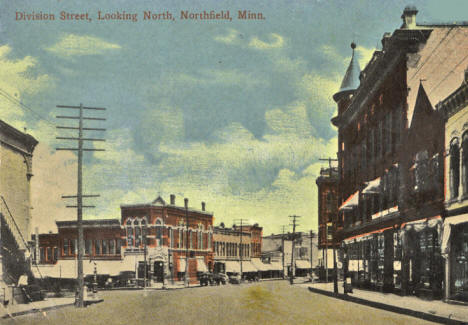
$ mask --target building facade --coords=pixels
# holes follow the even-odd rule
[[[205,205],[203,201],[199,210],[188,207],[188,199],[185,199],[184,206],[177,206],[175,202],[175,195],[171,195],[169,205],[160,196],[152,202],[144,204],[130,204],[121,205],[121,222],[125,233],[123,246],[124,256],[133,256],[140,261],[146,259],[150,274],[156,274],[156,280],[161,281],[167,279],[180,281],[185,279],[185,273],[187,269],[189,280],[194,283],[197,279],[197,273],[202,272],[212,271],[214,266],[213,253],[213,214],[205,210]]]
[[[468,70],[465,69],[464,80],[460,87],[437,105],[438,110],[445,116],[445,196],[446,216],[443,226],[443,234],[441,244],[441,253],[444,258],[445,282],[444,299],[468,302],[468,183],[468,76]]]
[[[214,261],[214,273],[221,273],[231,274],[236,273],[256,273],[257,269],[251,264],[252,240],[252,234],[248,229],[243,227],[242,231],[239,227],[226,228],[223,223],[214,228],[213,237]]]
[[[4,288],[8,285],[16,285],[20,276],[30,271],[30,245],[28,241],[30,237],[31,215],[30,183],[32,175],[32,159],[34,149],[38,142],[33,137],[18,130],[0,120],[0,228],[0,287]]]
[[[318,248],[321,252],[321,257],[319,257],[319,264],[322,268],[333,269],[334,265],[333,260],[333,247],[337,245],[334,240],[336,231],[342,230],[342,223],[338,229],[337,217],[338,219],[338,168],[331,166],[327,168],[321,168],[320,172],[320,176],[315,180],[318,188]]]
[[[416,24],[417,9],[413,7],[406,7],[402,15],[403,25],[391,34],[385,33],[382,39],[382,50],[376,50],[367,66],[361,72],[356,61],[353,44],[353,56],[340,89],[334,96],[338,106],[338,116],[331,120],[338,128],[339,196],[339,216],[337,224],[343,228],[337,232],[337,239],[341,241],[345,259],[343,266],[345,274],[350,276],[354,285],[379,290],[434,297],[441,297],[443,282],[443,270],[441,266],[440,249],[441,227],[444,216],[443,199],[444,130],[442,117],[434,108],[436,103],[445,98],[460,85],[467,59],[468,33],[466,24]]]

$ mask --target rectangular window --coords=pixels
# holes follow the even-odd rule
[[[68,256],[70,254],[69,251],[69,241],[68,239],[64,239],[63,242],[63,254],[64,256]]]
[[[116,254],[115,245],[115,240],[113,239],[112,238],[109,242],[109,252],[111,255],[115,255]]]
[[[70,255],[75,255],[76,253],[76,239],[72,239],[74,240],[70,240]]]
[[[47,254],[46,259],[49,263],[50,262],[53,260],[52,251],[52,247],[47,247]]]
[[[54,247],[54,261],[57,261],[58,259],[59,250],[58,247]]]
[[[45,263],[46,258],[45,253],[45,249],[42,247],[40,247],[40,263]]]
[[[104,255],[108,255],[109,251],[108,250],[108,240],[102,240],[102,254]]]
[[[90,255],[90,246],[89,244],[90,240],[88,239],[86,239],[85,242],[85,255]]]
[[[119,255],[121,254],[121,240],[119,239],[117,239],[116,244],[116,254]]]
[[[101,255],[101,240],[95,240],[95,255]]]

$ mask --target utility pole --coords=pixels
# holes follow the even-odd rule
[[[285,254],[284,248],[285,240],[284,235],[285,237],[285,228],[288,226],[283,225],[282,228],[282,238],[281,236],[282,242],[282,267],[283,279],[285,279],[285,274],[284,270],[285,262],[285,258],[284,254]]]
[[[248,220],[244,219],[241,218],[239,219],[234,220],[234,222],[239,222],[240,224],[240,244],[239,248],[240,266],[240,272],[241,282],[243,279],[243,263],[242,261],[243,257],[242,246],[243,228],[243,222]]]
[[[310,255],[311,271],[311,278],[313,275],[313,230],[310,230]]]
[[[78,295],[76,305],[79,308],[84,307],[84,286],[83,263],[84,247],[82,215],[82,208],[93,208],[96,206],[83,205],[83,198],[98,197],[100,195],[84,195],[82,191],[82,161],[83,151],[106,151],[103,149],[83,148],[83,141],[105,141],[104,139],[96,138],[83,138],[83,131],[105,131],[105,129],[99,128],[88,128],[83,126],[83,120],[92,120],[105,121],[105,118],[87,117],[83,117],[83,110],[91,110],[104,111],[106,108],[84,107],[81,103],[80,106],[73,106],[57,105],[56,108],[62,108],[79,110],[78,116],[56,116],[56,118],[63,119],[69,119],[78,120],[78,127],[62,126],[57,126],[58,129],[78,130],[78,137],[56,137],[57,139],[78,141],[78,148],[56,148],[56,150],[73,151],[77,151],[78,158],[77,183],[77,195],[61,196],[66,199],[76,198],[77,202],[76,205],[67,205],[66,208],[77,208],[78,244],[78,263],[77,267],[78,289]]]
[[[296,233],[295,235],[296,226],[300,226],[297,223],[297,219],[301,217],[299,216],[294,215],[289,217],[293,219],[293,225],[292,223],[293,228],[292,241],[291,262],[291,270],[290,283],[292,286],[295,274],[294,254],[295,246],[295,239]]]
[[[185,287],[189,287],[189,277],[188,273],[189,269],[188,264],[188,238],[187,238],[189,230],[189,226],[188,209],[188,198],[184,198],[185,211],[186,235],[186,261],[185,270],[184,285]],[[183,239],[182,242],[183,244]]]

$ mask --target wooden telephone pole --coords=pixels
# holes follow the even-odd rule
[[[77,194],[62,196],[65,199],[76,198],[76,205],[67,205],[66,208],[77,208],[78,244],[78,263],[77,267],[78,287],[78,296],[76,302],[76,307],[80,308],[84,307],[84,286],[83,263],[84,247],[82,215],[82,208],[93,208],[96,206],[87,205],[83,205],[83,198],[100,197],[96,194],[92,195],[83,194],[82,187],[82,159],[84,151],[106,151],[103,149],[83,148],[83,142],[87,141],[91,142],[96,141],[105,141],[104,139],[96,138],[87,138],[83,137],[83,131],[105,131],[105,129],[99,128],[88,128],[83,126],[83,120],[94,120],[105,121],[105,118],[87,117],[83,117],[83,110],[95,110],[102,111],[106,108],[84,107],[81,103],[80,106],[72,106],[58,105],[55,107],[59,108],[74,109],[79,111],[78,116],[56,116],[56,118],[63,119],[69,119],[78,120],[78,126],[57,126],[58,129],[78,130],[78,137],[56,137],[57,139],[78,141],[78,148],[70,148],[66,147],[60,148],[56,148],[56,150],[69,151],[76,151],[78,156],[77,185]]]
[[[292,286],[295,274],[295,263],[294,259],[295,241],[296,233],[295,233],[297,225],[298,226],[299,226],[297,223],[297,219],[301,217],[299,216],[294,215],[289,217],[293,219],[293,222],[292,227],[293,225],[292,242],[291,261],[291,268],[290,283]]]
[[[240,244],[239,248],[240,266],[240,273],[241,281],[242,283],[243,277],[243,249],[242,245],[243,229],[243,223],[247,221],[248,220],[244,219],[241,218],[239,219],[234,220],[235,223],[238,222],[240,223]]]

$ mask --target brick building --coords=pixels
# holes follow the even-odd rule
[[[433,109],[435,104],[445,98],[459,86],[463,78],[463,70],[467,65],[468,29],[466,24],[416,24],[417,10],[413,7],[406,7],[402,15],[403,25],[392,33],[385,33],[382,39],[382,49],[375,51],[368,65],[359,73],[354,54],[340,90],[333,96],[338,106],[338,116],[331,120],[338,128],[339,194],[339,212],[338,225],[344,228],[336,233],[346,255],[344,270],[352,279],[354,285],[381,290],[435,297],[441,296],[443,272],[441,268],[440,250],[441,226],[444,215],[443,198],[444,129],[441,115]]]
[[[0,120],[0,214],[1,220],[0,239],[0,288],[4,289],[9,285],[16,285],[20,275],[30,272],[29,265],[30,249],[28,241],[30,237],[31,215],[30,184],[32,175],[32,159],[34,149],[38,142],[33,137],[18,130]]]
[[[338,168],[331,166],[327,168],[321,168],[320,172],[320,176],[315,180],[318,188],[318,249],[321,250],[320,266],[330,269],[334,268],[333,261],[333,240],[335,232],[342,229],[342,225],[337,229],[338,205]]]
[[[139,261],[140,270],[144,268],[145,257],[150,271],[146,274],[153,274],[157,281],[162,282],[164,278],[172,280],[184,280],[186,268],[186,262],[188,262],[188,272],[191,283],[196,281],[198,272],[212,271],[214,266],[213,255],[213,214],[205,210],[205,203],[202,202],[200,210],[188,207],[188,198],[183,206],[177,206],[175,202],[175,195],[171,195],[169,205],[160,197],[156,198],[153,202],[141,204],[121,204],[121,223],[125,234],[123,246],[124,256],[132,256]],[[142,239],[146,237],[146,242]]]
[[[235,273],[248,273],[256,273],[257,269],[251,264],[251,257],[252,233],[243,227],[242,233],[240,227],[227,228],[221,223],[220,226],[214,227],[213,236],[214,262],[214,273],[224,273],[228,274]]]

